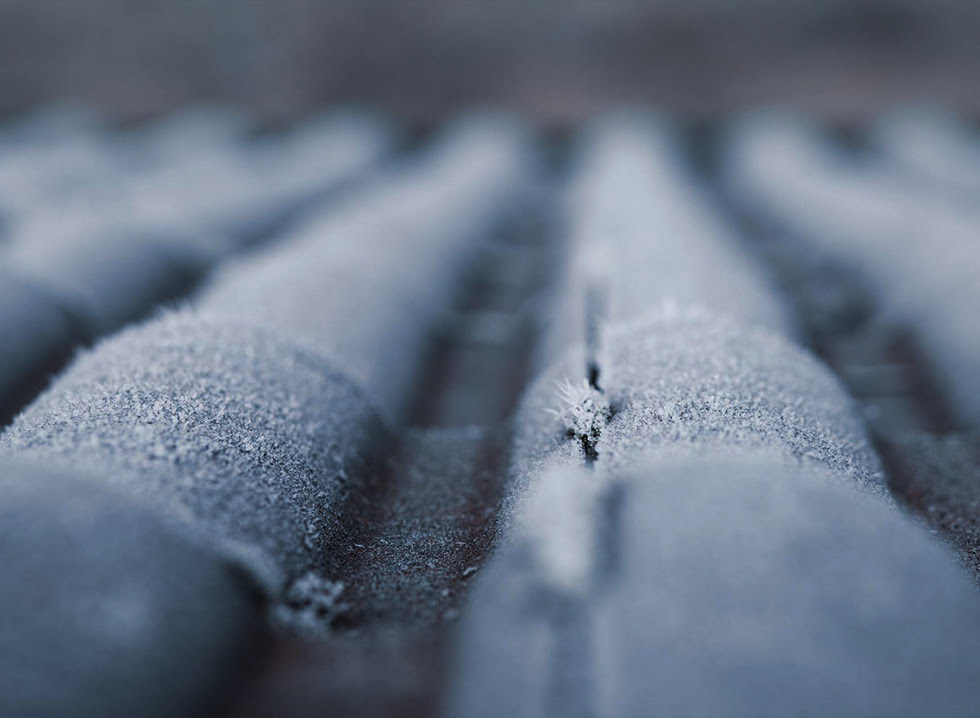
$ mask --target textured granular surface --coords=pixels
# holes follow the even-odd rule
[[[367,397],[323,357],[298,349],[272,334],[220,319],[184,311],[124,332],[83,356],[0,437],[0,453],[15,456],[32,454],[46,461],[84,467],[110,481],[183,508],[193,521],[207,527],[217,538],[251,544],[266,552],[288,577],[330,567],[330,535],[339,528],[334,518],[337,505],[369,469],[370,449],[384,439],[387,431]]]
[[[852,404],[835,377],[814,358],[776,335],[703,312],[663,312],[609,331],[602,385],[613,414],[595,446],[599,464],[611,471],[642,456],[685,449],[705,450],[723,448],[736,453],[764,448],[780,453],[786,462],[828,471],[872,493],[886,497],[883,472]],[[530,388],[516,420],[515,490],[518,494],[553,453],[557,458],[578,449],[561,416],[562,398],[555,384],[582,374],[575,362],[564,362],[546,371]]]
[[[980,437],[974,434],[955,434],[940,436],[923,432],[910,432],[889,438],[882,448],[892,474],[892,490],[926,520],[930,526],[944,535],[966,568],[980,581]]]

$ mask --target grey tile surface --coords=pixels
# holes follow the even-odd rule
[[[217,107],[194,109],[147,126],[114,131],[84,113],[57,111],[0,134],[0,421],[41,393],[0,437],[0,564],[0,712],[21,715],[434,715],[963,715],[974,708],[979,602],[969,579],[977,564],[975,393],[976,218],[953,146],[972,137],[946,120],[907,116],[837,145],[792,118],[753,116],[710,133],[637,112],[604,116],[570,134],[535,134],[518,119],[485,113],[466,116],[378,164],[394,133],[385,122],[360,113],[327,114],[287,129],[255,134],[249,117]]]
[[[0,471],[0,561],[3,567],[0,595],[0,714],[27,718],[203,715],[218,707],[229,684],[239,679],[263,639],[265,595],[234,562],[217,554],[172,517],[125,494],[107,488],[97,476],[47,466],[4,462]]]

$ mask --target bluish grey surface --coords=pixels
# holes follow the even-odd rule
[[[16,127],[6,127],[0,130],[0,215],[6,223],[49,203],[58,203],[81,189],[119,177],[122,169],[107,129],[95,116],[82,110],[65,108],[52,109],[45,113],[38,113]]]
[[[183,509],[190,524],[203,526],[214,540],[239,542],[255,548],[292,580],[312,571],[329,576],[335,558],[331,548],[343,528],[338,517],[348,492],[357,492],[374,469],[371,459],[391,439],[383,415],[396,416],[417,386],[414,371],[424,358],[428,332],[441,312],[451,307],[457,276],[527,179],[526,137],[519,126],[496,119],[465,125],[395,179],[333,213],[329,208],[282,246],[243,261],[237,267],[219,275],[193,306],[115,335],[84,354],[0,438],[0,452],[86,466],[109,480]],[[405,271],[404,251],[413,255],[412,272]]]
[[[631,320],[669,304],[681,307],[696,306],[793,336],[797,328],[761,269],[739,247],[739,237],[709,201],[682,152],[678,134],[662,119],[642,114],[610,116],[583,133],[563,209],[569,255],[566,284],[559,286],[556,313],[558,325],[544,351],[546,358],[582,341],[589,285],[598,285],[605,305],[598,308],[604,320],[618,322]]]
[[[528,133],[519,123],[496,117],[479,117],[461,121],[416,161],[393,171],[365,192],[317,212],[296,228],[285,244],[226,266],[200,294],[199,307],[262,323],[335,358],[345,370],[363,384],[394,419],[407,410],[434,323],[454,306],[464,271],[476,260],[487,238],[506,229],[507,216],[529,190],[535,168]]]
[[[0,270],[0,337],[4,338],[0,343],[0,425],[5,424],[24,403],[44,387],[49,374],[68,358],[74,347],[88,338],[90,331],[85,318],[70,311],[71,300],[32,284],[5,267]]]
[[[15,457],[30,455],[50,464],[82,467],[112,483],[181,511],[189,526],[205,531],[215,543],[236,542],[255,548],[257,555],[256,573],[264,572],[264,562],[271,561],[289,580],[312,570],[325,571],[331,563],[330,542],[338,528],[335,507],[369,469],[369,457],[387,431],[364,392],[321,355],[299,348],[276,333],[224,318],[183,311],[128,330],[86,352],[0,436],[0,454]]]
[[[696,310],[655,313],[642,320],[617,326],[607,336],[604,392],[614,415],[600,427],[597,465],[610,472],[647,456],[687,450],[724,449],[734,454],[766,448],[782,456],[787,463],[829,471],[846,482],[880,496],[886,495],[883,473],[854,406],[834,376],[818,360],[775,334]],[[581,380],[574,350],[536,380],[529,389],[516,417],[513,500],[529,489],[550,461],[564,461],[570,452],[579,452],[576,438],[568,436],[570,401],[555,386]]]
[[[212,259],[202,250],[165,234],[118,232],[107,231],[88,242],[77,241],[15,244],[7,251],[8,271],[64,298],[74,311],[85,318],[93,337],[104,335],[142,317],[153,307],[187,293],[206,272]]]
[[[216,147],[239,144],[247,139],[248,135],[255,127],[254,118],[238,109],[218,104],[192,106],[171,112],[131,131],[122,133],[116,139],[126,157],[126,161],[138,167],[151,167],[158,163],[171,161],[177,157],[212,151]]]
[[[0,715],[23,718],[83,717],[118,718],[204,715],[215,709],[230,681],[245,668],[261,636],[265,598],[237,565],[212,551],[160,511],[106,488],[102,480],[73,471],[61,473],[51,468],[4,462],[0,469],[0,648]]]
[[[710,453],[660,458],[613,476],[591,474],[599,500],[586,500],[585,516],[604,529],[604,539],[576,547],[603,566],[579,592],[563,591],[547,580],[550,555],[545,546],[569,531],[559,520],[544,521],[536,495],[524,505],[515,538],[480,578],[463,623],[445,714],[458,717],[587,715],[618,716],[969,716],[979,702],[980,607],[975,591],[943,549],[923,529],[876,500],[817,471],[786,468],[782,458],[764,453],[739,457]],[[582,492],[584,479],[569,471],[553,491]],[[617,504],[600,498],[610,480],[620,494]]]
[[[603,391],[560,389],[581,371],[574,349],[533,383],[517,416],[513,481],[503,506],[498,548],[464,614],[446,716],[879,715],[905,705],[904,680],[912,696],[928,695],[920,705],[963,707],[973,695],[968,672],[952,662],[970,646],[944,647],[958,620],[980,620],[980,605],[940,548],[931,545],[921,528],[905,524],[887,494],[881,469],[850,400],[825,366],[778,335],[699,310],[666,311],[615,326],[606,336]],[[923,618],[915,609],[874,617],[877,603],[898,587],[913,586],[931,569],[940,584],[922,588],[910,605],[926,604],[952,584],[960,619]],[[954,676],[917,674],[915,657],[891,655],[905,619],[920,624],[912,630],[924,651],[942,656]],[[593,421],[597,436],[590,461],[582,443],[582,424]],[[891,546],[894,532],[916,548],[907,554]],[[652,579],[648,567],[660,555],[670,559]],[[949,704],[937,701],[950,684],[958,692]],[[888,560],[869,569],[864,582],[863,565],[884,555]],[[816,648],[803,642],[814,637],[824,641]],[[931,633],[937,626],[946,634],[934,641]],[[844,562],[839,570],[831,565],[838,554]]]
[[[910,329],[960,424],[972,427],[980,423],[980,333],[970,330],[976,326],[976,309],[980,304],[980,244],[976,241],[980,217],[974,208],[956,207],[929,193],[915,192],[906,184],[887,174],[878,162],[861,162],[833,147],[812,128],[790,117],[749,118],[733,132],[727,156],[726,181],[734,198],[748,211],[799,240],[809,242],[839,262],[860,272],[885,321]]]
[[[398,415],[419,383],[413,371],[424,360],[429,330],[453,304],[460,273],[477,256],[484,239],[502,230],[530,178],[529,138],[518,124],[494,118],[467,122],[377,188],[335,210],[326,208],[280,247],[255,256],[222,273],[193,304],[124,330],[84,352],[0,437],[0,456],[97,477],[92,511],[124,511],[102,495],[113,491],[144,506],[131,519],[166,516],[176,535],[190,537],[211,562],[228,562],[279,603],[277,615],[310,599],[318,631],[331,620],[318,612],[321,590],[341,592],[344,586],[329,581],[351,557],[352,506],[369,505],[369,485],[393,436],[385,415]],[[216,689],[225,660],[241,646],[233,597],[215,635],[204,630],[212,612],[221,610],[222,596],[173,594],[153,585],[155,603],[139,607],[140,619],[169,634],[144,640],[137,627],[92,623],[92,632],[106,632],[105,651],[65,694],[91,714],[178,715],[205,709],[203,689]],[[56,679],[39,660],[25,662],[15,675],[28,687],[10,696],[41,714],[64,715],[69,709],[52,687]],[[10,639],[25,651],[43,651],[54,640],[74,641],[75,648],[56,646],[63,671],[85,660],[79,649],[90,639],[72,625],[62,634],[34,621]],[[87,555],[78,557],[74,580],[80,584],[81,611],[101,596],[97,587],[114,568],[110,563],[90,565]],[[168,673],[189,651],[203,663],[186,693],[165,701]],[[119,560],[120,581],[173,570],[163,549],[151,544],[138,573]],[[32,594],[27,577],[14,575],[4,604],[24,612]],[[217,580],[212,564],[183,555],[196,581]],[[169,616],[195,610],[193,636],[166,624]],[[62,493],[52,490],[53,511],[71,511],[72,492],[85,490],[82,483]],[[129,288],[115,295],[102,286],[98,299],[124,300],[135,292],[124,270],[116,277]],[[36,549],[39,566],[61,567],[59,554],[42,544]],[[140,536],[128,541],[125,525],[114,533],[130,553],[140,549]],[[122,653],[112,641],[132,640],[132,654]],[[122,271],[131,255],[113,253]],[[45,516],[31,541],[43,541]],[[40,268],[56,275],[60,266],[37,262]],[[163,655],[139,659],[151,646]],[[35,694],[53,691],[49,704]],[[193,670],[196,664],[185,658],[182,669]]]
[[[178,155],[156,169],[136,178],[124,188],[126,205],[119,221],[132,226],[165,229],[179,235],[199,236],[218,250],[227,253],[259,237],[296,210],[340,187],[345,182],[364,172],[390,149],[392,129],[371,115],[338,112],[297,127],[286,133],[250,143],[220,144],[208,148],[207,152]]]
[[[120,160],[114,174],[89,173],[81,186],[72,185],[56,196],[39,197],[29,209],[5,218],[5,243],[0,248],[0,263],[13,279],[58,296],[67,310],[85,320],[88,338],[96,338],[146,315],[152,308],[189,292],[208,269],[255,240],[316,199],[321,199],[362,173],[386,151],[391,136],[387,127],[370,117],[350,113],[330,115],[249,146],[238,140],[219,141],[228,122],[206,114],[179,118],[141,138],[130,137],[122,141],[106,132],[99,136]],[[22,332],[5,333],[15,325],[0,322],[0,346],[9,346],[25,369],[0,377],[0,416],[3,421],[33,395],[25,391],[33,374],[54,372],[76,344],[50,349]],[[49,145],[40,140],[9,150],[36,174],[62,156],[55,140]],[[5,176],[18,189],[16,167],[0,168],[0,202],[2,206]],[[26,308],[18,321],[43,325],[42,308]],[[92,133],[58,131],[70,148]],[[44,177],[24,177],[25,187],[43,184]],[[173,147],[186,142],[192,147]]]
[[[952,199],[975,204],[980,195],[980,134],[955,115],[936,108],[909,108],[886,116],[879,121],[872,135],[874,145],[896,169],[908,173],[909,179],[916,182],[921,190],[947,193]]]
[[[531,384],[516,418],[512,482],[502,507],[497,550],[464,615],[454,679],[444,711],[451,716],[877,715],[905,705],[904,680],[911,695],[929,695],[908,716],[927,705],[961,707],[973,696],[966,669],[952,663],[973,644],[945,651],[957,621],[886,610],[878,619],[867,609],[934,568],[938,584],[953,585],[960,617],[975,622],[980,615],[967,584],[920,528],[904,523],[887,492],[883,472],[854,405],[832,374],[816,358],[793,344],[797,327],[757,267],[752,266],[680,169],[668,134],[635,122],[601,125],[592,139],[565,214],[573,238],[569,282],[559,293],[555,314],[560,325],[544,353],[554,363]],[[919,622],[913,631],[924,652],[943,657],[954,678],[937,672],[917,674],[915,658],[891,655],[904,620]],[[587,383],[582,341],[593,341],[598,388]],[[588,337],[596,285],[606,302],[598,332]],[[924,586],[912,602],[921,608],[944,588]],[[921,554],[892,548],[893,534],[905,537]],[[937,700],[950,685],[960,693],[947,704]],[[663,568],[651,579],[649,565],[663,555]]]
[[[0,151],[7,151],[11,148],[21,148],[28,146],[46,145],[75,137],[81,134],[100,131],[104,126],[104,118],[93,109],[69,102],[55,102],[5,121],[0,127]]]
[[[335,112],[279,134],[251,141],[226,129],[233,137],[223,139],[218,127],[208,133],[208,116],[174,118],[170,127],[146,130],[142,138],[124,134],[105,134],[119,166],[115,174],[91,176],[85,184],[41,202],[11,219],[7,231],[10,243],[45,245],[52,251],[68,245],[88,246],[105,233],[198,238],[199,249],[220,257],[255,239],[289,214],[357,176],[380,159],[390,147],[392,130],[378,119],[365,113]],[[39,150],[23,149],[24,164],[42,163]],[[39,181],[24,179],[24,187],[33,187]]]
[[[939,435],[920,431],[905,431],[889,433],[882,449],[891,469],[893,490],[936,531],[945,539],[967,571],[980,585],[980,432]]]

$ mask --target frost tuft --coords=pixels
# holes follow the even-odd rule
[[[346,607],[338,601],[345,585],[341,582],[328,580],[311,571],[291,583],[285,591],[280,602],[275,605],[272,618],[275,626],[285,632],[294,634],[307,638],[323,637],[327,635],[334,620]]]
[[[597,446],[603,430],[612,415],[611,408],[605,395],[599,390],[590,385],[586,378],[578,385],[566,379],[558,384],[559,395],[562,407],[558,410],[549,409],[548,411],[559,418],[566,428],[569,435],[578,439],[587,458],[592,462],[598,457]]]

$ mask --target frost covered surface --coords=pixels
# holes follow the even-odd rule
[[[441,428],[411,429],[403,432],[397,453],[391,457],[391,483],[381,491],[361,496],[352,513],[372,520],[356,522],[362,533],[352,539],[348,569],[343,578],[348,585],[340,598],[347,608],[346,619],[366,625],[383,626],[396,631],[427,632],[456,619],[458,598],[477,574],[493,536],[492,507],[499,495],[501,477],[497,460],[487,455],[499,452],[498,438],[474,426],[458,429]]]
[[[596,445],[597,465],[610,472],[645,455],[684,450],[725,449],[736,454],[765,447],[782,455],[785,461],[826,470],[874,494],[885,495],[883,474],[852,403],[831,373],[813,357],[764,329],[747,327],[702,311],[664,312],[615,328],[608,336],[605,394],[614,413]],[[517,496],[533,484],[545,465],[577,450],[561,417],[553,413],[562,401],[555,383],[581,372],[571,353],[570,358],[546,371],[529,389],[516,420],[516,444],[513,471]]]
[[[66,186],[63,193],[40,200],[34,209],[5,217],[0,259],[5,275],[0,281],[31,285],[44,295],[55,296],[60,307],[83,323],[85,335],[92,340],[146,315],[153,307],[187,294],[214,264],[248,244],[295,212],[345,184],[379,158],[388,147],[389,133],[384,125],[356,115],[335,115],[315,120],[286,134],[249,145],[232,139],[218,141],[223,131],[235,136],[234,130],[210,127],[218,118],[195,116],[173,119],[169,125],[122,138],[105,134],[119,165],[113,176],[93,175],[87,184]],[[72,345],[43,351],[36,338],[24,332],[6,333],[11,320],[0,321],[0,345],[16,347],[16,361],[25,360],[28,369],[9,375],[14,389],[0,387],[0,417],[8,404],[14,410],[31,396],[15,388],[27,385],[31,366],[46,374],[58,369]],[[24,145],[24,163],[46,156],[48,145],[41,141]],[[44,326],[46,307],[27,308],[21,321]],[[3,177],[14,170],[3,164],[4,146],[0,141],[0,204],[3,198]],[[60,339],[78,345],[79,335],[62,333]]]
[[[462,270],[475,260],[482,241],[489,237],[527,188],[533,168],[527,134],[520,125],[496,118],[481,118],[464,122],[415,162],[392,173],[362,194],[312,215],[283,245],[224,267],[198,298],[201,307],[263,323],[333,357],[375,395],[392,416],[399,417],[409,402],[431,327],[440,314],[452,308]]]
[[[972,427],[980,423],[980,333],[963,329],[976,326],[975,311],[980,304],[980,244],[976,243],[980,215],[916,191],[886,175],[878,164],[862,164],[834,149],[811,128],[786,118],[746,121],[733,135],[728,155],[727,180],[733,195],[744,207],[776,227],[814,245],[863,275],[887,320],[911,328],[961,422]]]
[[[670,302],[683,307],[695,305],[792,336],[796,328],[759,267],[738,248],[738,239],[726,221],[712,207],[682,155],[678,140],[665,123],[643,115],[626,115],[599,123],[583,136],[565,206],[565,218],[570,236],[568,282],[559,296],[558,327],[549,347],[551,354],[581,340],[586,292],[590,283],[603,284],[608,305],[602,312],[606,318],[617,321],[630,320]]]
[[[587,458],[595,458],[597,445],[612,415],[612,411],[605,393],[592,386],[584,379],[577,385],[566,379],[558,384],[559,408],[550,411],[566,429],[566,434],[578,442]]]
[[[524,132],[517,124],[486,121],[462,127],[402,175],[338,212],[336,225],[327,209],[282,247],[253,257],[220,274],[190,308],[167,314],[114,336],[83,355],[0,438],[0,454],[37,457],[52,464],[81,466],[166,507],[179,507],[186,521],[222,545],[243,545],[270,559],[288,581],[314,572],[329,581],[343,557],[332,548],[349,527],[340,522],[346,502],[355,498],[377,469],[374,459],[392,438],[383,415],[397,415],[415,386],[414,368],[423,357],[427,329],[452,302],[457,273],[473,255],[483,235],[492,232],[525,181],[529,163]],[[296,614],[318,614],[321,606],[306,607]],[[406,252],[414,258],[406,271]]]
[[[343,609],[343,605],[340,601],[344,587],[343,582],[326,580],[314,572],[309,572],[288,584],[279,600],[273,608],[272,619],[279,630],[310,639],[321,638],[329,634],[329,627],[332,621]]]
[[[617,556],[617,568],[597,582],[584,599],[560,601],[541,593],[541,572],[521,549],[502,552],[480,578],[463,624],[446,715],[462,716],[593,714],[607,716],[666,715],[758,716],[879,715],[971,715],[980,696],[975,678],[980,611],[974,590],[948,555],[925,531],[875,499],[806,469],[786,467],[781,456],[762,453],[740,457],[710,453],[643,462],[620,474],[624,493],[618,512],[605,518],[615,525],[611,550]]]
[[[883,491],[883,477],[854,406],[834,376],[815,357],[769,332],[706,316],[699,318],[684,315],[643,321],[623,327],[610,337],[611,353],[610,400],[618,409],[597,448],[614,465],[655,445],[704,449],[713,446],[744,450],[765,446],[780,449],[787,459],[824,468],[875,494]]]
[[[847,579],[828,591],[834,604],[826,607],[802,603],[785,617],[767,615],[768,597],[794,591],[808,561],[789,550],[766,584],[747,583],[745,601],[764,633],[719,633],[718,644],[698,626],[738,615],[725,598],[725,585],[709,585],[715,563],[709,543],[718,538],[710,511],[700,517],[695,504],[655,538],[642,534],[644,524],[672,512],[672,497],[658,497],[636,526],[624,531],[622,511],[634,511],[636,485],[660,478],[661,470],[641,468],[681,459],[690,462],[677,480],[713,496],[711,504],[743,511],[742,529],[754,525],[753,503],[766,492],[753,489],[752,476],[778,486],[800,480],[804,506],[808,492],[829,492],[859,530],[866,506],[883,516],[895,515],[878,460],[850,399],[822,363],[777,334],[698,310],[665,310],[607,331],[602,386],[611,414],[600,428],[591,463],[577,431],[580,413],[596,418],[587,392],[562,392],[562,382],[582,372],[574,349],[532,384],[516,417],[513,480],[501,510],[502,541],[465,614],[457,675],[448,715],[560,715],[576,712],[626,716],[650,714],[647,705],[661,705],[663,715],[782,715],[787,704],[802,715],[819,714],[826,705],[804,692],[807,682],[792,685],[800,701],[779,705],[783,693],[753,695],[752,684],[766,669],[761,662],[810,661],[844,688],[851,679],[833,666],[854,647],[844,642],[810,656],[804,643],[780,635],[783,619],[801,635],[833,626],[837,637],[868,609],[841,601],[860,580],[861,550],[853,549]],[[635,652],[656,649],[662,637],[681,642],[685,634],[692,645],[689,661],[654,693],[646,694],[650,682],[635,672],[671,662],[670,650],[631,665]],[[646,562],[688,541],[704,549],[705,556],[690,555],[690,566],[674,565],[656,579],[681,593],[703,585],[703,596],[663,597],[649,588]],[[744,695],[732,680],[731,705],[708,706],[697,695],[705,686],[757,658],[761,640],[767,653],[755,668],[739,673]],[[793,522],[787,522],[760,544],[778,554]],[[837,521],[835,510],[813,505],[813,521]],[[891,700],[878,685],[854,700]],[[838,551],[831,529],[822,561]],[[607,611],[602,605],[611,590],[621,604]],[[869,650],[886,657],[891,646],[871,642]],[[625,612],[636,629],[616,623],[616,612]],[[579,413],[555,409],[574,400]],[[711,675],[718,652],[727,663]],[[882,666],[880,674],[890,681],[893,669]],[[716,455],[714,464],[699,463],[704,455]],[[893,668],[900,673],[912,670],[908,663]],[[745,557],[740,565],[765,559]]]
[[[0,438],[0,454],[15,456],[32,455],[50,463],[84,467],[111,482],[183,510],[189,522],[204,529],[215,539],[252,545],[271,558],[288,578],[328,567],[331,533],[336,530],[336,505],[369,469],[371,452],[387,433],[368,397],[324,357],[297,347],[276,334],[222,318],[183,311],[126,331],[81,356]]]
[[[894,490],[934,528],[948,540],[964,566],[980,581],[980,433],[937,436],[919,432],[907,432],[890,437],[884,452],[895,475]]]
[[[262,634],[264,599],[238,568],[199,543],[158,510],[110,489],[94,477],[5,462],[0,471],[0,563],[4,567],[0,588],[0,714],[7,716],[104,716],[108,717],[196,715],[213,702],[241,669]]]

